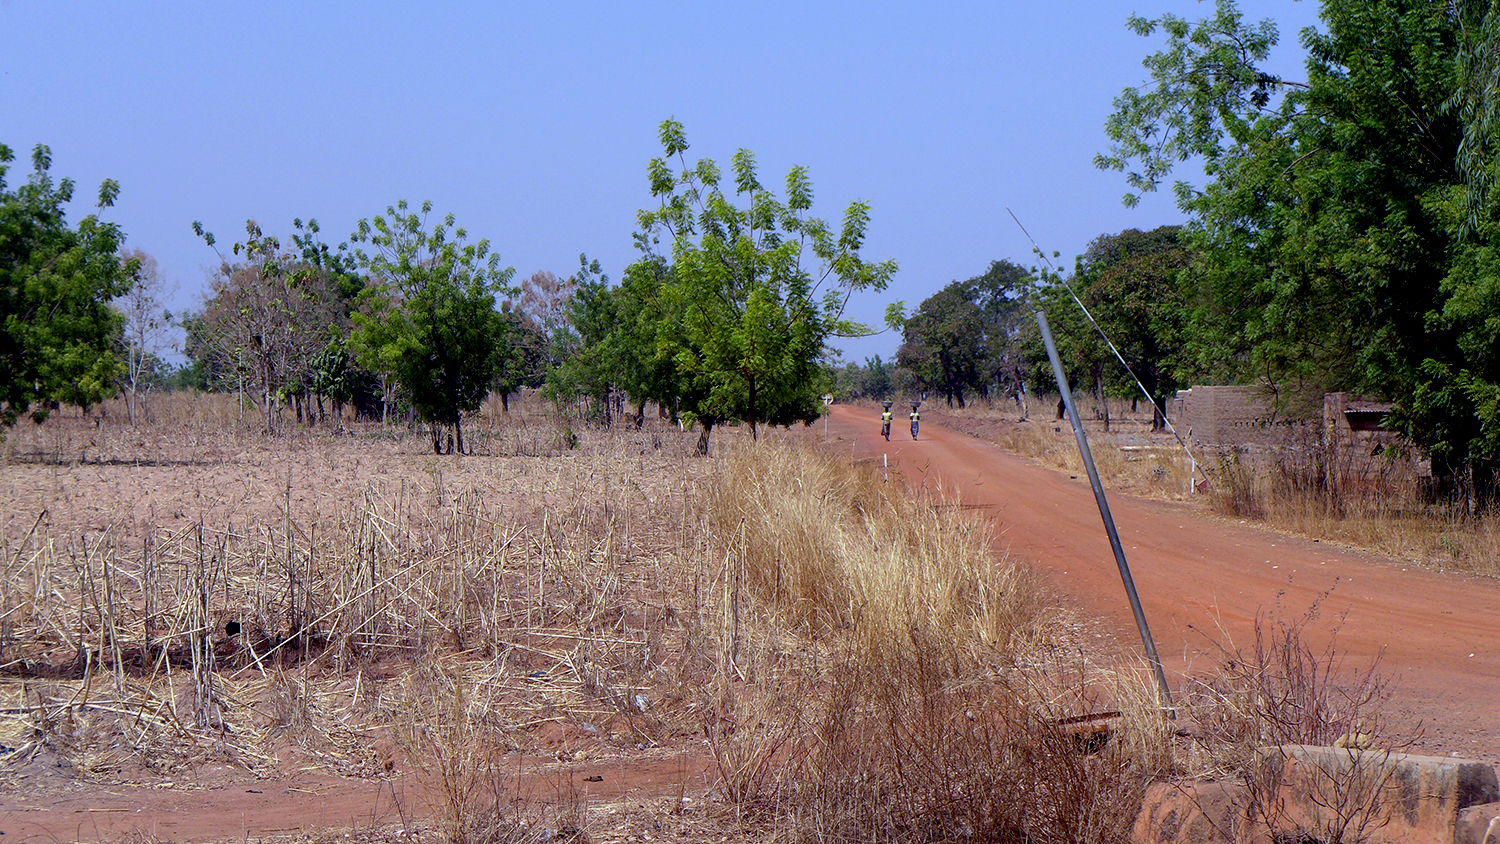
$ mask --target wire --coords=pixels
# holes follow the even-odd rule
[[[1007,205],[1006,210],[1031,243],[1036,254],[1040,256],[1079,307],[1086,318],[1130,376],[1132,380],[1151,405],[1156,408],[1155,399],[1150,394],[1129,364],[1057,268],[1042,250],[1011,209]],[[1171,433],[1190,460],[1193,467],[1207,480],[1207,476],[1200,463],[1182,436],[1176,431],[1164,409],[1157,409],[1167,430]]]

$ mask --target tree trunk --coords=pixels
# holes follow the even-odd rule
[[[430,427],[434,454],[442,455],[442,444],[439,426],[434,422]]]
[[[1102,383],[1102,375],[1096,372],[1096,385],[1097,395],[1103,410],[1104,432],[1110,432],[1110,417],[1109,408]]]
[[[708,457],[709,451],[709,441],[712,428],[712,423],[704,424],[700,422],[702,429],[696,448],[696,453],[700,456]]]
[[[509,393],[502,391],[500,398],[502,403],[502,412],[508,414],[509,412]]]
[[[756,401],[757,395],[755,379],[748,379],[748,385],[749,389],[748,394],[749,401],[748,406],[748,419],[751,429],[753,442],[758,440],[756,412]],[[707,436],[707,431],[705,431],[702,453],[707,454],[706,438]]]
[[[456,439],[457,453],[462,455],[467,453],[465,449],[462,435],[461,418],[454,420],[453,427]]]

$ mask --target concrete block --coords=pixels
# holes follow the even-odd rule
[[[1460,812],[1470,807],[1500,801],[1500,789],[1493,766],[1472,760],[1390,753],[1384,751],[1292,745],[1262,749],[1257,762],[1266,776],[1279,769],[1275,802],[1267,813],[1278,833],[1307,834],[1319,839],[1342,835],[1344,839],[1421,844],[1455,844]]]
[[[1455,837],[1455,844],[1500,844],[1500,802],[1467,807],[1460,811]]]
[[[1239,782],[1200,782],[1157,783],[1150,786],[1143,801],[1143,806],[1132,831],[1131,841],[1135,844],[1237,844],[1245,834],[1244,808],[1247,798],[1247,789]]]

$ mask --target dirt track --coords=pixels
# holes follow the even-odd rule
[[[1500,761],[1500,581],[1431,571],[1371,554],[1364,554],[1211,516],[1194,506],[1111,495],[1110,504],[1159,651],[1173,683],[1184,671],[1207,666],[1214,650],[1205,635],[1223,628],[1237,642],[1248,643],[1257,610],[1273,610],[1279,599],[1284,618],[1299,616],[1324,593],[1321,628],[1339,625],[1337,645],[1353,665],[1383,653],[1380,670],[1398,681],[1394,705],[1421,720],[1424,730],[1416,752]],[[1088,482],[1007,453],[981,440],[925,422],[917,442],[899,425],[888,444],[879,437],[876,414],[867,409],[835,405],[828,430],[831,438],[844,441],[856,457],[880,459],[883,454],[911,481],[942,486],[993,517],[1000,547],[1014,556],[1038,562],[1054,582],[1085,611],[1111,621],[1116,640],[1139,647],[1135,626]]]
[[[407,774],[385,781],[364,781],[317,773],[288,779],[253,780],[222,768],[197,771],[197,780],[169,788],[135,785],[91,786],[59,779],[31,792],[0,793],[0,834],[6,844],[27,842],[102,841],[200,842],[331,837],[329,830],[374,830],[405,826],[432,827],[431,810],[414,776]],[[575,805],[590,813],[595,821],[629,830],[629,820],[604,807],[624,800],[635,805],[667,804],[685,794],[690,801],[701,799],[706,780],[704,758],[657,755],[645,758],[605,759],[562,766],[528,761],[523,779],[505,783],[511,794],[529,807]]]

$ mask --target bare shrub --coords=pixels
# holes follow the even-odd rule
[[[1391,754],[1408,749],[1420,733],[1420,726],[1394,723],[1386,707],[1392,695],[1391,682],[1379,672],[1379,655],[1364,664],[1351,665],[1337,647],[1337,627],[1327,632],[1320,647],[1313,629],[1320,616],[1321,598],[1303,614],[1288,621],[1275,614],[1257,614],[1252,641],[1242,648],[1226,638],[1217,642],[1220,666],[1212,675],[1194,680],[1186,690],[1184,706],[1198,726],[1201,771],[1242,778],[1247,788],[1243,808],[1249,823],[1282,834],[1302,835],[1319,842],[1359,842],[1386,822],[1379,797],[1392,783]],[[1289,810],[1284,777],[1289,746],[1326,746],[1348,757],[1333,765],[1304,765],[1297,786],[1312,812]]]
[[[505,744],[474,701],[462,667],[445,668],[435,661],[429,661],[405,679],[404,716],[396,725],[396,737],[438,819],[444,840],[450,844],[510,844],[546,840],[542,827],[523,816],[526,807],[518,796],[509,795],[506,787]]]

